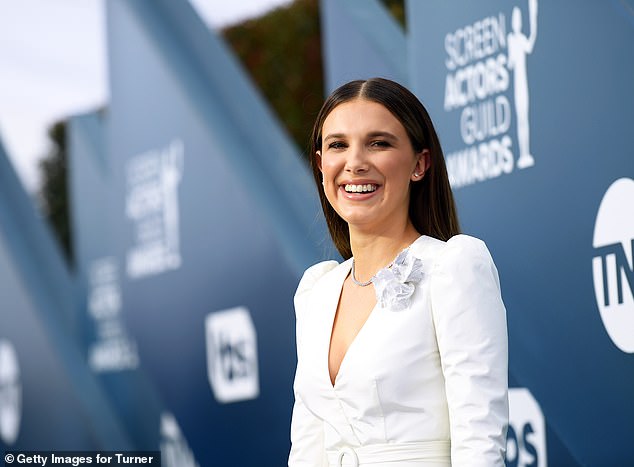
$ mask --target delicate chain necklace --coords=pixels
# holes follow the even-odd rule
[[[372,276],[369,280],[365,282],[361,282],[356,279],[355,274],[355,262],[353,257],[352,259],[351,278],[354,284],[361,287],[365,287],[374,282],[375,276]],[[390,269],[394,265],[394,261],[393,261],[384,269]],[[409,246],[402,251],[402,253],[409,250]]]
[[[356,285],[361,287],[365,287],[369,285],[373,282],[374,278],[374,276],[367,281],[365,282],[361,282],[356,279],[355,274],[355,262],[353,257],[352,262],[352,269],[351,276],[352,280]]]

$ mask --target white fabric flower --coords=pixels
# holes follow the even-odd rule
[[[401,311],[407,308],[410,302],[410,298],[414,292],[416,283],[420,282],[423,278],[424,274],[422,270],[423,264],[421,260],[410,254],[409,249],[406,249],[399,254],[394,261],[391,266],[379,270],[374,277],[373,282],[375,289],[377,302],[384,308],[388,307],[395,311]]]

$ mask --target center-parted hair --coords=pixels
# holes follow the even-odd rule
[[[381,78],[373,78],[366,80],[357,80],[349,82],[336,89],[325,101],[317,117],[312,131],[310,143],[310,163],[328,228],[334,244],[344,259],[352,257],[348,224],[333,209],[325,195],[316,152],[322,150],[322,130],[325,119],[340,104],[358,99],[363,99],[381,104],[397,118],[405,129],[416,154],[426,149],[430,152],[430,166],[421,180],[410,183],[409,217],[418,232],[445,241],[460,232],[456,208],[447,173],[443,152],[429,114],[416,96],[403,86],[393,81]]]

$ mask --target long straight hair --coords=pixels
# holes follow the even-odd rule
[[[321,173],[316,153],[322,150],[322,129],[325,120],[335,107],[343,103],[358,99],[363,99],[381,104],[397,118],[405,129],[416,154],[426,149],[430,152],[430,167],[421,180],[410,183],[409,217],[417,232],[446,241],[460,232],[458,217],[441,146],[430,117],[425,108],[415,95],[398,83],[382,78],[374,78],[366,80],[357,80],[346,83],[337,89],[327,98],[319,112],[312,131],[310,143],[310,163],[321,204],[331,237],[337,249],[345,260],[352,256],[348,224],[334,210],[327,199],[323,189]]]

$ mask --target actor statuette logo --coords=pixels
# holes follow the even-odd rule
[[[527,58],[533,51],[537,37],[537,0],[528,0],[528,21],[524,22],[522,10],[517,6],[512,9],[510,26],[503,12],[486,17],[446,34],[444,42],[446,54],[445,65],[447,72],[445,83],[444,111],[456,116],[456,122],[459,126],[462,143],[460,148],[449,148],[446,157],[448,173],[452,186],[456,188],[487,180],[512,172],[515,168],[524,169],[533,166],[535,162],[530,146],[529,92]],[[516,138],[517,148],[513,147],[513,134]],[[529,28],[525,32],[524,23]]]
[[[134,225],[134,244],[126,254],[126,270],[128,277],[135,279],[158,274],[171,270],[177,269],[181,266],[179,189],[184,169],[184,143],[179,139],[174,139],[167,147],[151,150],[131,158],[126,167],[127,192],[126,197],[126,215]]]
[[[256,332],[249,312],[244,306],[211,313],[207,316],[205,324],[206,334],[208,376],[215,398],[222,403],[226,403],[257,398],[259,394],[259,386]]]
[[[12,344],[7,339],[0,339],[0,439],[4,444],[9,446],[16,442],[19,432],[22,408],[22,393],[20,381],[20,372],[16,353]]]
[[[593,239],[594,255],[592,262],[592,271],[596,300],[602,321],[610,338],[619,349],[628,353],[634,353],[634,217],[631,212],[634,201],[634,179],[622,178],[615,181],[607,190],[600,204],[596,220]]]

